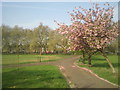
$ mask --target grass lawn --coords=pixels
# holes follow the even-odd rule
[[[3,74],[2,80],[3,78],[2,83],[2,88],[67,88],[69,87],[64,77],[59,70],[60,69],[56,66],[49,65],[46,65],[42,66],[36,66],[24,67],[20,67],[18,71],[18,68],[5,68],[4,67],[3,72],[2,76]]]
[[[18,55],[20,56],[16,55],[2,55],[2,63],[3,65],[10,64],[17,64],[18,62],[22,64],[25,63],[35,63],[40,62],[40,55]],[[64,58],[70,57],[70,55],[41,55],[41,61],[44,62],[49,61],[53,61],[60,60]]]
[[[112,63],[116,71],[116,72],[117,73],[113,74],[111,69],[104,57],[103,57],[99,55],[96,55],[92,57],[92,65],[94,66],[90,67],[83,65],[79,65],[82,63],[77,61],[77,64],[81,67],[85,67],[91,70],[99,76],[109,81],[118,85],[120,85],[120,83],[118,83],[118,77],[120,80],[120,76],[118,72],[119,65],[120,63],[118,61],[118,56],[116,55],[108,55],[108,57]]]

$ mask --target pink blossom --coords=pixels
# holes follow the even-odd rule
[[[87,48],[92,49],[94,48],[93,52],[94,51],[97,49],[105,48],[111,41],[116,39],[118,35],[118,28],[117,24],[113,24],[112,21],[113,12],[113,8],[109,7],[107,9],[100,7],[99,8],[99,4],[94,4],[92,8],[88,10],[80,7],[79,6],[80,10],[77,9],[79,8],[74,8],[78,10],[77,11],[73,10],[72,14],[71,12],[70,14],[72,22],[72,24],[71,25],[61,24],[57,24],[59,25],[59,29],[58,29],[61,34],[66,34],[71,44],[71,50],[85,50]],[[80,11],[81,9],[82,11],[82,12]],[[105,16],[106,14],[106,18]],[[111,30],[110,28],[111,26]]]

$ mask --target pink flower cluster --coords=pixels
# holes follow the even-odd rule
[[[74,9],[72,13],[70,13],[72,24],[68,26],[68,25],[56,23],[60,26],[59,27],[57,30],[60,31],[58,32],[64,35],[65,34],[69,40],[71,44],[71,47],[68,48],[68,50],[82,50],[89,49],[94,50],[99,49],[103,49],[110,43],[117,38],[118,34],[118,25],[112,21],[113,15],[113,7],[110,7],[109,5],[107,2],[105,5],[109,6],[109,7],[105,8],[99,7],[99,4],[93,4],[92,8],[88,9],[84,9],[80,7]]]

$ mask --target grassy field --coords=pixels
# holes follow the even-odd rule
[[[45,65],[43,66],[37,66],[23,67],[19,68],[19,70],[16,68],[7,68],[3,69],[2,87],[5,88],[67,88],[69,87],[64,77],[59,70],[57,66]]]
[[[120,83],[118,83],[118,77],[120,80],[120,76],[118,72],[119,65],[120,63],[118,61],[118,56],[114,55],[109,56],[111,55],[108,56],[108,57],[112,63],[116,71],[116,72],[117,73],[113,74],[111,69],[104,57],[103,57],[99,55],[96,55],[92,57],[92,65],[94,66],[90,67],[86,66],[87,65],[82,65],[80,64],[82,63],[77,61],[77,64],[81,67],[85,67],[91,70],[99,76],[109,81],[118,85],[120,85]]]
[[[4,65],[9,64],[13,64],[22,63],[20,64],[25,63],[35,63],[40,62],[40,55],[18,55],[20,56],[16,55],[2,55],[2,64]],[[60,60],[64,58],[71,57],[68,55],[41,55],[41,61],[44,62],[49,61],[53,61]]]

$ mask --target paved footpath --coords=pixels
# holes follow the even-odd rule
[[[31,64],[20,64],[20,67],[28,66],[39,65],[55,65],[59,66],[61,70],[64,74],[69,80],[70,81],[73,83],[75,88],[118,88],[118,87],[111,84],[96,77],[90,73],[81,69],[78,67],[74,65],[75,60],[76,60],[80,57],[78,56],[74,56],[71,58],[69,58],[62,60],[50,62],[33,63]],[[11,65],[7,66],[3,66],[3,68],[11,67],[15,67],[18,65]]]

